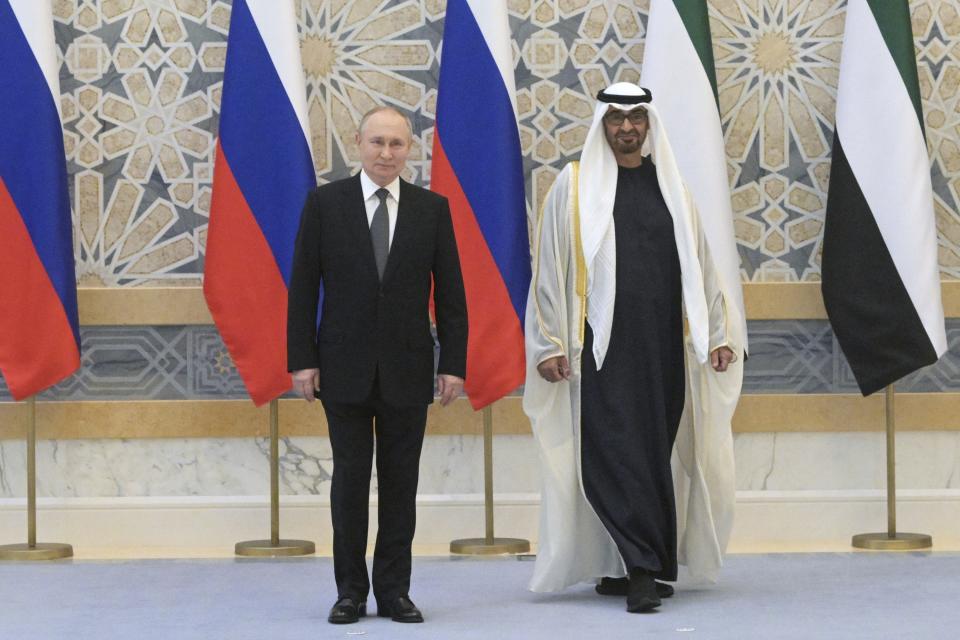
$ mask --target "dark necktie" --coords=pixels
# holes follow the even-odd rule
[[[370,227],[370,231],[373,250],[379,277],[382,282],[389,251],[389,223],[386,199],[389,194],[387,189],[381,188],[374,193],[380,200],[374,213]]]

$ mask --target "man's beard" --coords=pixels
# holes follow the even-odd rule
[[[618,153],[627,154],[634,153],[640,149],[642,143],[639,136],[633,136],[631,140],[624,140],[620,138],[615,138],[615,146]]]

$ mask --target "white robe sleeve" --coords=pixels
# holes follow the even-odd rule
[[[548,193],[535,230],[533,265],[533,275],[530,300],[536,322],[536,331],[526,333],[527,359],[538,365],[551,357],[571,354],[566,338],[568,325],[566,292],[568,288],[566,279],[571,276],[570,241],[568,214],[568,200],[571,169],[569,165],[562,170]]]
[[[727,302],[724,296],[699,215],[691,198],[690,202],[695,236],[698,244],[698,257],[702,271],[704,290],[707,305],[709,322],[709,347],[710,353],[722,346],[726,346],[735,352],[734,360],[740,359],[738,355],[741,347],[731,335],[727,312]]]

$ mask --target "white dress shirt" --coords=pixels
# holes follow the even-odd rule
[[[389,225],[389,242],[388,247],[392,247],[392,242],[398,214],[400,183],[399,177],[394,179],[391,183],[384,187],[378,185],[361,169],[360,178],[367,218],[369,228],[371,224],[376,210],[379,205],[380,200],[375,192],[381,188],[387,189],[389,193],[386,202]]]

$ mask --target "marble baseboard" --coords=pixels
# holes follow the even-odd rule
[[[885,532],[887,528],[886,491],[869,490],[863,491],[824,490],[820,491],[738,491],[734,526],[728,551],[734,553],[766,552],[787,550],[806,551],[834,551],[851,550],[850,543],[852,536],[862,533]],[[897,490],[897,531],[902,532],[924,533],[933,536],[934,550],[960,550],[960,490]]]
[[[264,495],[269,485],[268,441],[259,438],[92,440],[39,441],[38,445],[38,496],[57,498],[113,498]],[[744,491],[877,490],[885,488],[886,466],[883,434],[879,432],[826,433],[741,433],[735,435],[736,487]],[[949,489],[960,490],[960,431],[910,431],[897,435],[897,478],[900,489],[936,490]],[[483,490],[483,447],[480,435],[438,435],[426,437],[421,462],[420,493],[426,495],[480,494]],[[332,470],[332,457],[327,437],[294,437],[281,439],[281,494],[293,496],[327,496]],[[494,440],[494,491],[506,494],[538,493],[540,489],[537,451],[530,435],[497,435]],[[0,498],[22,497],[26,492],[25,447],[23,441],[0,441]],[[372,478],[371,489],[375,494],[378,479]]]
[[[881,432],[841,432],[837,433],[755,433],[734,435],[737,489],[755,491],[849,490],[878,490],[886,487],[886,467],[885,434]],[[896,435],[896,462],[897,486],[902,489],[960,489],[960,432],[901,432]]]
[[[41,499],[38,504],[39,540],[71,543],[80,557],[94,550],[109,558],[109,549],[132,550],[147,555],[159,548],[172,557],[208,548],[215,555],[227,554],[237,541],[263,538],[269,533],[269,508],[265,497],[222,497]],[[885,497],[882,491],[738,491],[736,519],[729,550],[738,553],[778,551],[825,551],[848,550],[852,535],[886,528]],[[414,547],[436,555],[453,539],[483,536],[484,514],[482,494],[459,495],[421,495],[418,499],[418,524]],[[960,490],[907,491],[899,493],[898,510],[902,530],[932,534],[936,550],[960,550]],[[281,503],[281,536],[313,540],[322,552],[329,552],[331,533],[328,499],[317,496],[287,496]],[[537,494],[498,494],[495,499],[496,535],[529,539],[535,546],[538,535],[539,501]],[[25,535],[22,499],[0,499],[0,542],[21,542]],[[372,502],[370,542],[376,533],[376,501]]]

